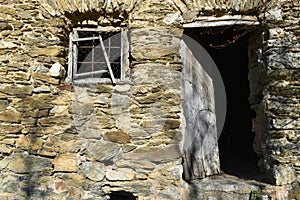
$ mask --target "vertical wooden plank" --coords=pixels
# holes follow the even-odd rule
[[[69,36],[69,47],[68,62],[68,69],[67,73],[66,82],[71,83],[73,80],[73,43],[72,41],[73,37],[73,33],[71,32]]]
[[[218,143],[215,112],[214,93],[213,82],[211,78],[197,60],[184,42],[182,40],[181,49],[181,54],[183,66],[183,80],[184,100],[183,107],[186,124],[183,147],[184,173],[185,180],[189,180],[201,178],[220,173],[220,168],[218,148]]]
[[[124,29],[122,29],[121,32],[121,58],[120,62],[121,68],[121,75],[120,79],[123,80],[125,79],[126,67],[129,65],[128,60],[128,44],[127,31]]]
[[[73,42],[73,74],[77,74],[78,70],[77,69],[78,53],[78,45],[77,47],[78,42]],[[74,32],[74,38],[75,40],[79,38],[78,35],[78,33],[76,29]],[[74,79],[73,77],[72,75],[72,79]]]
[[[92,61],[91,66],[92,64],[92,68],[91,72],[95,71],[94,70],[94,66],[95,54],[95,45],[93,41],[92,48]],[[93,78],[93,74],[91,74],[92,76]],[[93,36],[94,38],[94,33]]]

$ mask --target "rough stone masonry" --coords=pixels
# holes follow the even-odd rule
[[[229,1],[209,0],[22,0],[0,0],[0,163],[0,199],[109,199],[109,195],[115,192],[129,192],[138,199],[248,199],[259,195],[263,198],[284,199],[299,199],[300,149],[300,66],[299,42],[300,33],[299,24],[300,2],[296,0],[263,1],[259,0],[233,0]],[[212,16],[219,17],[226,15],[247,15],[256,17],[261,25],[250,40],[249,55],[249,77],[251,93],[248,100],[256,114],[254,121],[256,135],[254,145],[256,152],[262,156],[260,166],[268,178],[270,184],[262,187],[245,185],[235,181],[227,182],[205,180],[194,186],[182,178],[183,171],[181,147],[185,137],[185,118],[182,105],[184,100],[181,81],[182,75],[182,64],[180,52],[180,44],[184,23],[196,22],[200,16]],[[126,78],[115,86],[108,84],[99,84],[87,86],[73,85],[65,81],[68,62],[69,36],[73,27],[88,24],[100,26],[126,27],[130,32],[130,68],[126,73]]]

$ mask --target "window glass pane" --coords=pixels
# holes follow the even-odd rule
[[[92,42],[93,46],[100,46],[100,40],[98,38],[97,40],[93,40],[93,44]]]
[[[121,53],[120,50],[120,48],[111,48],[110,50],[110,54],[109,58],[110,62],[119,62]]]
[[[104,46],[107,47],[111,44],[110,43],[109,39],[105,39],[107,40],[103,40]]]
[[[100,77],[103,78],[111,78],[110,74],[109,73],[109,72],[105,73]],[[115,78],[116,78],[116,77],[115,76]]]
[[[94,63],[94,71],[105,70],[107,70],[107,64],[104,62],[100,62],[102,63]]]
[[[121,76],[121,70],[120,63],[113,63],[115,62],[111,63],[111,67],[114,75],[116,79],[117,78],[120,78]]]
[[[94,37],[96,33],[97,32],[91,31],[92,32],[89,31],[78,31],[78,36],[79,38]]]
[[[102,50],[100,46],[97,46],[95,49],[94,57],[94,61],[97,62],[105,62],[105,58]]]
[[[92,48],[90,48],[78,47],[78,62],[91,62],[92,60]]]
[[[93,44],[91,40],[86,40],[84,41],[79,41],[78,44],[79,47],[91,47]]]
[[[77,72],[78,74],[83,73],[89,72],[93,71],[93,67],[92,63],[78,63],[77,66],[78,71]]]
[[[114,35],[110,38],[111,42],[110,40],[111,47],[120,47],[121,41],[121,35],[119,32],[118,34]]]

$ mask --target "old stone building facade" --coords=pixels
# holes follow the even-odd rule
[[[300,32],[299,23],[300,0],[279,0],[275,1],[253,0],[38,0],[0,0],[0,170],[0,199],[185,199],[299,199],[300,163],[300,84],[300,57],[299,50]],[[214,114],[213,92],[207,83],[213,84],[209,76],[200,70],[192,70],[201,60],[190,62],[193,58],[188,46],[184,46],[182,35],[196,33],[201,37],[211,39],[216,33],[227,40],[218,47],[226,51],[227,45],[239,40],[246,41],[246,77],[249,81],[249,106],[254,114],[252,118],[254,136],[253,149],[260,158],[258,164],[266,180],[262,181],[238,179],[226,174],[222,175],[220,165]],[[87,48],[94,52],[102,48],[102,53],[119,49],[121,70],[114,85],[110,81],[113,74],[108,73],[108,82],[75,82],[80,75],[79,68],[88,61],[80,62],[79,52]],[[107,46],[104,40],[113,30],[120,34],[120,46]],[[87,46],[79,45],[83,30],[93,32],[88,37],[98,43],[87,42]],[[197,130],[210,134],[216,143],[204,143]],[[212,151],[203,156],[202,145],[212,147]],[[223,33],[229,29],[233,30],[229,39]],[[199,113],[205,103],[209,112]],[[231,73],[236,69],[228,67],[225,71]],[[204,101],[199,101],[204,93],[198,91],[206,91]],[[92,63],[97,64],[92,53]],[[110,65],[103,59],[104,64]]]

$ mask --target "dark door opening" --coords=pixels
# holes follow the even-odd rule
[[[252,115],[248,101],[249,93],[248,70],[248,56],[247,52],[248,44],[248,36],[244,35],[241,37],[237,36],[242,34],[242,31],[232,28],[225,28],[219,29],[213,28],[194,28],[192,29],[186,29],[184,33],[195,40],[205,48],[215,62],[222,77],[225,86],[227,101],[227,110],[225,123],[220,137],[218,142],[220,158],[221,170],[228,174],[234,175],[241,178],[250,179],[261,180],[262,176],[257,165],[259,159],[254,152],[252,147],[254,135],[251,131],[252,127]],[[229,45],[230,42],[234,41],[235,37],[239,37],[236,41]],[[215,109],[219,109],[217,105]]]

